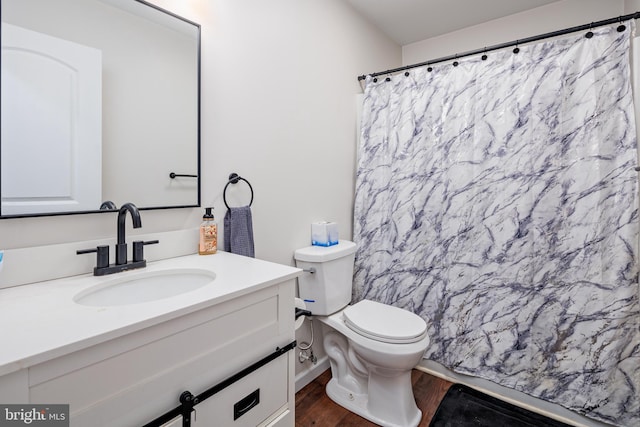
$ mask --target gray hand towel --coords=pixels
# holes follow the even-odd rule
[[[252,221],[252,216],[250,206],[234,207],[228,209],[224,217],[224,250],[232,253],[251,257],[255,257]]]

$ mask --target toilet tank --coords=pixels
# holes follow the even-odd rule
[[[304,300],[307,307],[314,315],[330,315],[347,306],[351,302],[353,272],[356,243],[344,240],[340,240],[338,244],[331,247],[311,246],[296,250],[294,256],[297,268],[308,269],[314,269],[314,273],[305,272],[298,279],[300,298]]]

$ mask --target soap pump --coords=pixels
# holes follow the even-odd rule
[[[209,207],[205,209],[205,213],[203,216],[203,221],[200,226],[199,253],[201,255],[215,254],[217,251],[217,224],[214,219],[214,215],[211,213],[213,208]]]

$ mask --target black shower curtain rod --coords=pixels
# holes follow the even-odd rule
[[[505,48],[533,42],[564,35],[580,31],[589,30],[597,27],[625,21],[633,19],[640,19],[640,11],[630,14],[577,26],[526,38],[469,51],[462,53],[439,58],[419,63],[396,68],[380,72],[369,74],[370,76],[375,77],[405,71],[410,69],[458,59],[464,57],[480,54]],[[357,80],[365,80],[368,75],[360,75]]]

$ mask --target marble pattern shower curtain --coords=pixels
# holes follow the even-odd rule
[[[374,81],[370,76],[366,82],[356,188],[354,239],[357,243],[354,301],[366,298],[409,309],[427,320],[431,343],[425,356],[458,372],[478,376],[564,406],[581,414],[621,426],[640,426],[640,321],[638,269],[637,145],[630,79],[629,50],[631,28],[621,32],[608,27],[595,30],[592,39],[579,34],[522,47],[517,55],[509,50],[459,60],[458,67],[445,63]]]

